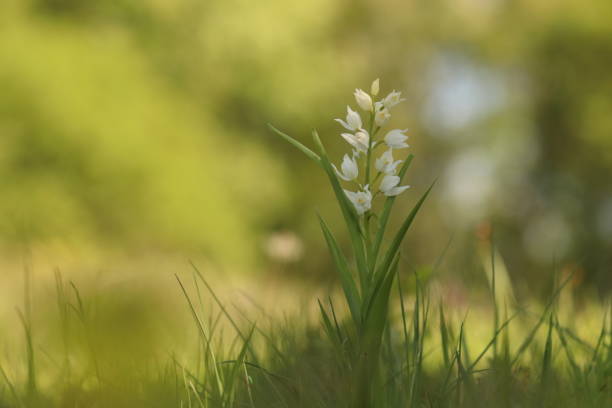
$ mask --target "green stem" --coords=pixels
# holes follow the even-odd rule
[[[372,184],[376,183],[376,182],[380,177],[382,174],[383,173],[379,171],[376,176],[372,182]]]
[[[377,258],[379,253],[385,231],[392,207],[396,197],[387,197],[382,211],[378,220],[378,228],[371,253],[368,253],[368,270],[374,270],[376,267]],[[402,180],[412,161],[414,155],[409,154],[399,172],[400,181]]]
[[[366,158],[366,167],[365,180],[364,184],[368,186],[370,178],[371,157],[372,145],[374,134],[373,136],[374,116],[374,111],[370,115],[369,127],[368,132],[369,140],[367,153]]]
[[[369,137],[368,148],[366,158],[366,165],[365,180],[364,184],[369,186],[370,182],[370,178],[371,158],[373,148],[372,147],[374,137],[378,129],[374,129],[375,123],[375,113],[373,110],[370,115],[368,133]],[[370,227],[370,211],[364,215],[365,243],[366,257],[370,257],[372,249],[372,245]],[[373,270],[370,270],[368,278],[370,278],[373,274]]]

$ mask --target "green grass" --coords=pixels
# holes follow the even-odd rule
[[[224,304],[196,268],[193,278],[177,278],[197,334],[197,347],[191,352],[168,350],[136,365],[123,364],[120,370],[114,369],[112,358],[127,358],[119,353],[110,358],[100,351],[95,326],[96,297],[83,296],[73,283],[65,282],[59,273],[56,280],[57,318],[45,329],[60,334],[61,342],[42,344],[37,338],[37,327],[33,326],[27,300],[22,314],[23,353],[0,364],[0,407],[351,407],[360,406],[385,407],[608,407],[612,401],[612,337],[609,305],[601,308],[601,324],[595,336],[590,333],[583,337],[563,321],[557,302],[568,281],[561,282],[538,313],[510,304],[500,311],[491,303],[489,320],[454,319],[443,303],[434,302],[426,282],[417,281],[414,276],[402,275],[390,296],[392,315],[384,328],[377,365],[379,376],[371,375],[371,394],[366,402],[358,400],[364,392],[355,388],[364,373],[353,369],[360,364],[352,353],[352,316],[348,308],[339,308],[332,297],[319,302],[323,311],[320,324],[300,316],[273,318]],[[480,340],[470,333],[476,325],[490,325],[491,336]]]

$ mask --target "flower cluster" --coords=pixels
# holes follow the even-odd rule
[[[395,196],[406,190],[410,186],[399,186],[400,178],[396,173],[403,160],[395,160],[393,154],[394,150],[410,147],[406,143],[408,136],[406,136],[407,129],[395,129],[388,131],[381,140],[376,140],[376,135],[387,122],[391,116],[390,110],[402,101],[401,93],[394,90],[381,100],[374,100],[379,92],[379,80],[375,79],[371,86],[370,94],[360,89],[355,89],[354,96],[357,104],[369,117],[366,131],[360,114],[347,106],[346,119],[335,119],[348,131],[340,135],[352,146],[352,155],[345,154],[339,170],[334,167],[338,177],[347,182],[354,182],[359,186],[357,191],[344,190],[359,215],[367,213],[371,208],[373,198],[380,193],[386,196]],[[378,147],[386,147],[385,151],[373,162],[377,174],[370,181],[370,171],[372,156]],[[373,195],[370,189],[370,184],[374,184],[380,179],[377,190]],[[363,172],[363,181],[359,180],[359,174]]]

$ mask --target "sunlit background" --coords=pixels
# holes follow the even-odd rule
[[[368,89],[372,80],[380,77],[382,93],[399,90],[407,100],[395,109],[391,127],[409,127],[410,152],[417,156],[406,180],[413,188],[401,196],[398,217],[405,213],[433,180],[439,179],[430,202],[421,213],[404,246],[402,267],[407,275],[416,270],[442,284],[455,300],[487,286],[486,270],[493,242],[497,261],[519,299],[548,295],[554,272],[574,275],[572,289],[577,299],[602,299],[612,287],[612,3],[607,0],[308,0],[154,0],[2,0],[0,9],[0,260],[4,318],[15,319],[13,306],[21,304],[25,270],[32,278],[35,308],[45,309],[56,269],[87,288],[100,284],[117,308],[110,311],[145,332],[150,329],[140,317],[167,309],[145,303],[151,296],[176,299],[179,293],[172,274],[190,272],[189,259],[214,276],[248,290],[255,287],[291,300],[290,288],[328,288],[336,282],[315,215],[319,211],[339,231],[340,215],[321,169],[267,129],[268,122],[310,146],[310,129],[317,128],[337,163],[347,148],[334,118],[342,117],[356,87]],[[132,294],[120,302],[112,299],[122,290]]]

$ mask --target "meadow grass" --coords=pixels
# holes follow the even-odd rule
[[[349,308],[337,306],[339,294],[319,301],[327,311],[319,320],[297,315],[276,318],[226,305],[196,268],[193,275],[176,279],[196,331],[197,346],[188,350],[170,350],[137,364],[111,360],[116,359],[132,360],[118,350],[110,355],[102,351],[94,337],[96,299],[83,295],[73,283],[64,281],[58,272],[56,283],[56,313],[47,330],[60,334],[61,341],[41,345],[27,311],[21,312],[24,343],[20,353],[4,359],[0,365],[0,407],[353,407],[360,404],[355,398],[361,373],[350,368],[359,364],[351,353],[351,319]],[[549,301],[539,306],[522,307],[508,304],[500,308],[492,295],[490,308],[473,311],[475,320],[459,316],[431,295],[426,282],[421,282],[413,275],[398,279],[390,298],[391,313],[381,341],[377,375],[373,375],[369,406],[376,407],[608,407],[612,401],[612,337],[609,305],[598,307],[601,319],[597,332],[578,333],[571,319],[583,317],[576,311],[562,311],[558,302],[570,278],[565,279],[552,289]],[[118,329],[113,335],[120,339],[122,334]]]

